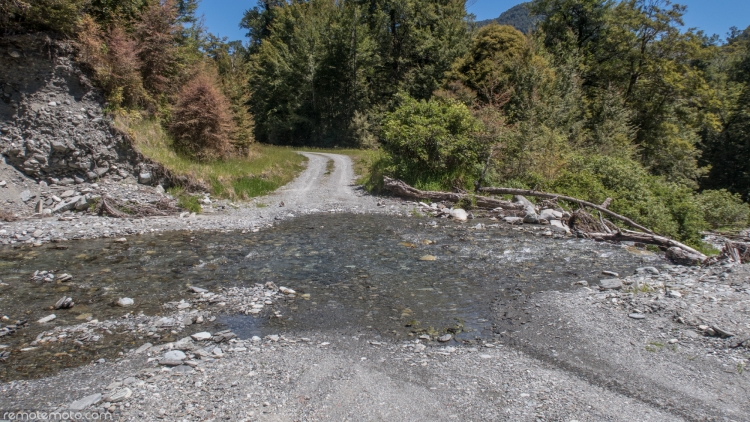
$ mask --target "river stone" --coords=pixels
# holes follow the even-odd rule
[[[23,190],[20,195],[20,199],[24,202],[27,202],[32,196],[30,191],[28,190]]]
[[[112,394],[106,398],[106,402],[107,401],[111,403],[118,403],[127,399],[132,396],[132,390],[126,387]]]
[[[207,340],[211,338],[212,334],[208,332],[201,332],[194,334],[191,336],[194,340],[199,341]]]
[[[545,209],[540,212],[539,217],[540,220],[548,220],[548,221],[561,219],[563,217],[563,213],[550,209]]]
[[[438,341],[441,342],[447,342],[451,340],[452,339],[452,335],[450,334],[446,334],[437,338]]]
[[[519,217],[504,217],[504,221],[507,223],[512,224],[522,224],[523,222],[523,218]]]
[[[124,307],[128,307],[134,305],[134,300],[131,298],[126,298],[128,297],[124,298],[119,298],[116,303],[118,305],[116,306]]]
[[[183,351],[177,350],[173,350],[168,352],[167,352],[159,362],[161,365],[170,366],[175,366],[182,365],[183,362],[187,357]]]
[[[89,407],[100,402],[102,398],[102,393],[96,393],[73,402],[68,406],[69,410],[74,411],[80,411],[84,410]]]
[[[644,319],[645,319],[645,315],[638,313],[632,313],[628,315],[630,318],[639,320]]]
[[[296,292],[292,289],[287,288],[282,286],[283,287],[279,287],[279,291],[284,294],[289,295],[295,294]]]
[[[676,264],[678,265],[691,266],[696,266],[701,265],[703,261],[702,257],[696,254],[690,253],[680,248],[676,247],[670,247],[666,252],[666,257]]]
[[[458,221],[466,221],[468,218],[468,214],[465,210],[458,208],[456,209],[451,210],[450,214],[452,218]]]
[[[52,314],[48,316],[42,318],[37,321],[39,323],[46,323],[56,319],[56,315],[54,314]]]
[[[612,290],[621,289],[622,287],[622,282],[620,279],[616,278],[612,278],[610,279],[602,279],[600,282],[600,287],[605,290]]]
[[[139,354],[147,350],[153,346],[153,344],[151,343],[145,343],[137,349],[136,349],[135,353],[138,354]]]
[[[194,286],[191,286],[190,289],[192,292],[197,293],[206,293],[209,291],[206,289]]]
[[[524,217],[523,218],[523,222],[529,224],[537,224],[540,222],[536,213],[526,213]]]
[[[436,259],[436,257],[432,255],[425,255],[421,257],[420,256],[420,261],[435,261]]]
[[[636,273],[649,273],[655,275],[659,275],[659,273],[660,273],[658,269],[654,267],[641,267],[636,269]]]

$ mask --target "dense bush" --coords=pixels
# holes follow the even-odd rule
[[[480,122],[472,116],[471,111],[464,105],[455,101],[436,99],[425,101],[403,96],[401,105],[386,116],[383,126],[384,141],[383,146],[393,157],[396,175],[412,183],[427,183],[439,180],[449,180],[449,183],[464,181],[475,177],[475,166],[480,160],[484,147],[476,135],[482,128]]]
[[[607,198],[613,198],[610,209],[633,219],[660,234],[683,240],[698,247],[701,241],[700,231],[705,228],[701,211],[695,202],[692,189],[665,181],[664,178],[650,175],[638,162],[630,159],[591,155],[572,157],[566,168],[560,176],[548,184],[548,190],[588,200],[595,203],[601,203]]]
[[[226,156],[229,151],[231,134],[233,130],[233,123],[229,103],[217,85],[216,77],[207,71],[202,71],[186,84],[178,95],[177,101],[173,111],[170,132],[173,136],[175,147],[179,150],[200,159],[219,158]]]
[[[733,194],[723,189],[721,190],[705,190],[696,196],[698,205],[703,213],[704,220],[714,229],[723,228],[732,228],[745,226],[749,223],[748,218],[750,215],[750,206],[743,202],[740,194]]]

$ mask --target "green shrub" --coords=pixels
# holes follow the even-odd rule
[[[739,194],[733,194],[724,189],[720,190],[706,190],[695,196],[696,200],[705,220],[713,229],[726,228],[739,228],[748,224],[748,218],[750,214],[750,206],[743,202]]]
[[[660,177],[649,175],[645,168],[634,160],[603,156],[576,156],[571,158],[563,174],[549,184],[549,189],[555,192],[599,203],[610,197],[614,199],[609,209],[628,217],[660,234],[678,239],[698,247],[702,245],[700,233],[705,227],[702,213],[695,200],[693,192],[690,188],[666,181]]]
[[[423,100],[419,101],[402,95],[402,104],[386,116],[383,126],[384,143],[383,148],[391,154],[396,176],[408,182],[427,189],[432,186],[448,188],[457,182],[466,182],[476,176],[478,163],[484,147],[475,134],[481,130],[481,123],[473,117],[470,111],[465,105],[452,100],[439,99]]]

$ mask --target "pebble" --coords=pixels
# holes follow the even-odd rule
[[[452,339],[452,335],[450,334],[446,334],[437,338],[438,341],[441,342],[447,342],[451,340]]]
[[[419,258],[420,261],[435,261],[436,259],[436,257],[432,255],[425,255]]]
[[[619,277],[619,273],[618,273],[611,271],[602,271],[602,274],[614,277]]]
[[[628,315],[630,318],[639,320],[644,319],[645,319],[645,315],[644,314],[636,313],[632,313]]]

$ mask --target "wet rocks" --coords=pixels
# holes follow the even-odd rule
[[[131,298],[124,297],[126,298],[120,298],[116,301],[115,305],[122,307],[129,307],[134,305],[134,300]]]
[[[41,324],[43,324],[49,322],[50,322],[56,319],[56,315],[55,314],[51,314],[38,320],[37,322]]]
[[[56,302],[53,308],[57,310],[62,309],[67,309],[72,308],[75,304],[72,298],[63,296],[63,297]]]
[[[447,342],[451,340],[453,338],[451,334],[446,334],[437,338],[438,341],[441,342]]]

